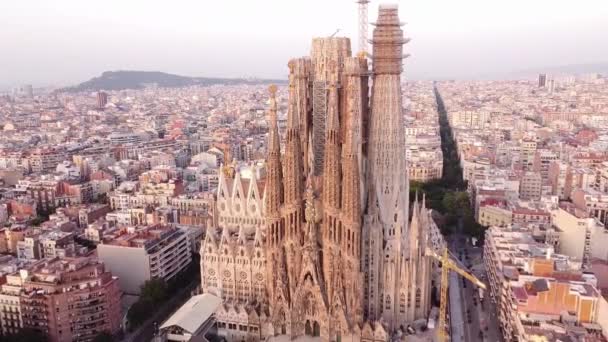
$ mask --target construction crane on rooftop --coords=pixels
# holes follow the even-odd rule
[[[427,247],[425,251],[425,254],[437,260],[442,263],[441,278],[440,305],[438,325],[438,342],[445,342],[448,340],[447,331],[447,308],[448,304],[447,299],[447,294],[449,283],[449,270],[453,271],[465,278],[480,288],[484,290],[486,289],[486,285],[473,275],[469,273],[462,268],[451,258],[447,247],[443,250],[443,255],[440,255],[431,249]]]

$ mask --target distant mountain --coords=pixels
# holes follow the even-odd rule
[[[109,90],[138,89],[153,85],[170,88],[175,87],[184,87],[198,85],[237,84],[264,84],[275,83],[279,84],[286,83],[286,80],[253,79],[235,78],[221,78],[191,77],[175,75],[161,72],[147,71],[105,71],[101,76],[93,78],[76,86],[61,89],[61,91],[72,92],[88,91]]]

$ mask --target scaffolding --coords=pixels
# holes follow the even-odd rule
[[[369,0],[357,0],[356,2],[358,5],[358,31],[359,29],[358,36],[358,44],[359,52],[363,52],[366,56],[369,54],[368,47],[368,6]]]

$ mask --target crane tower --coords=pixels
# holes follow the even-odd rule
[[[358,48],[360,53],[363,52],[366,56],[369,55],[368,48],[368,4],[371,0],[356,0],[356,2],[359,6],[358,7],[359,14],[358,15]]]

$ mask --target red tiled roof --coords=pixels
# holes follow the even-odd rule
[[[511,287],[512,291],[515,297],[518,301],[527,301],[528,299],[528,295],[526,290],[522,287]]]

